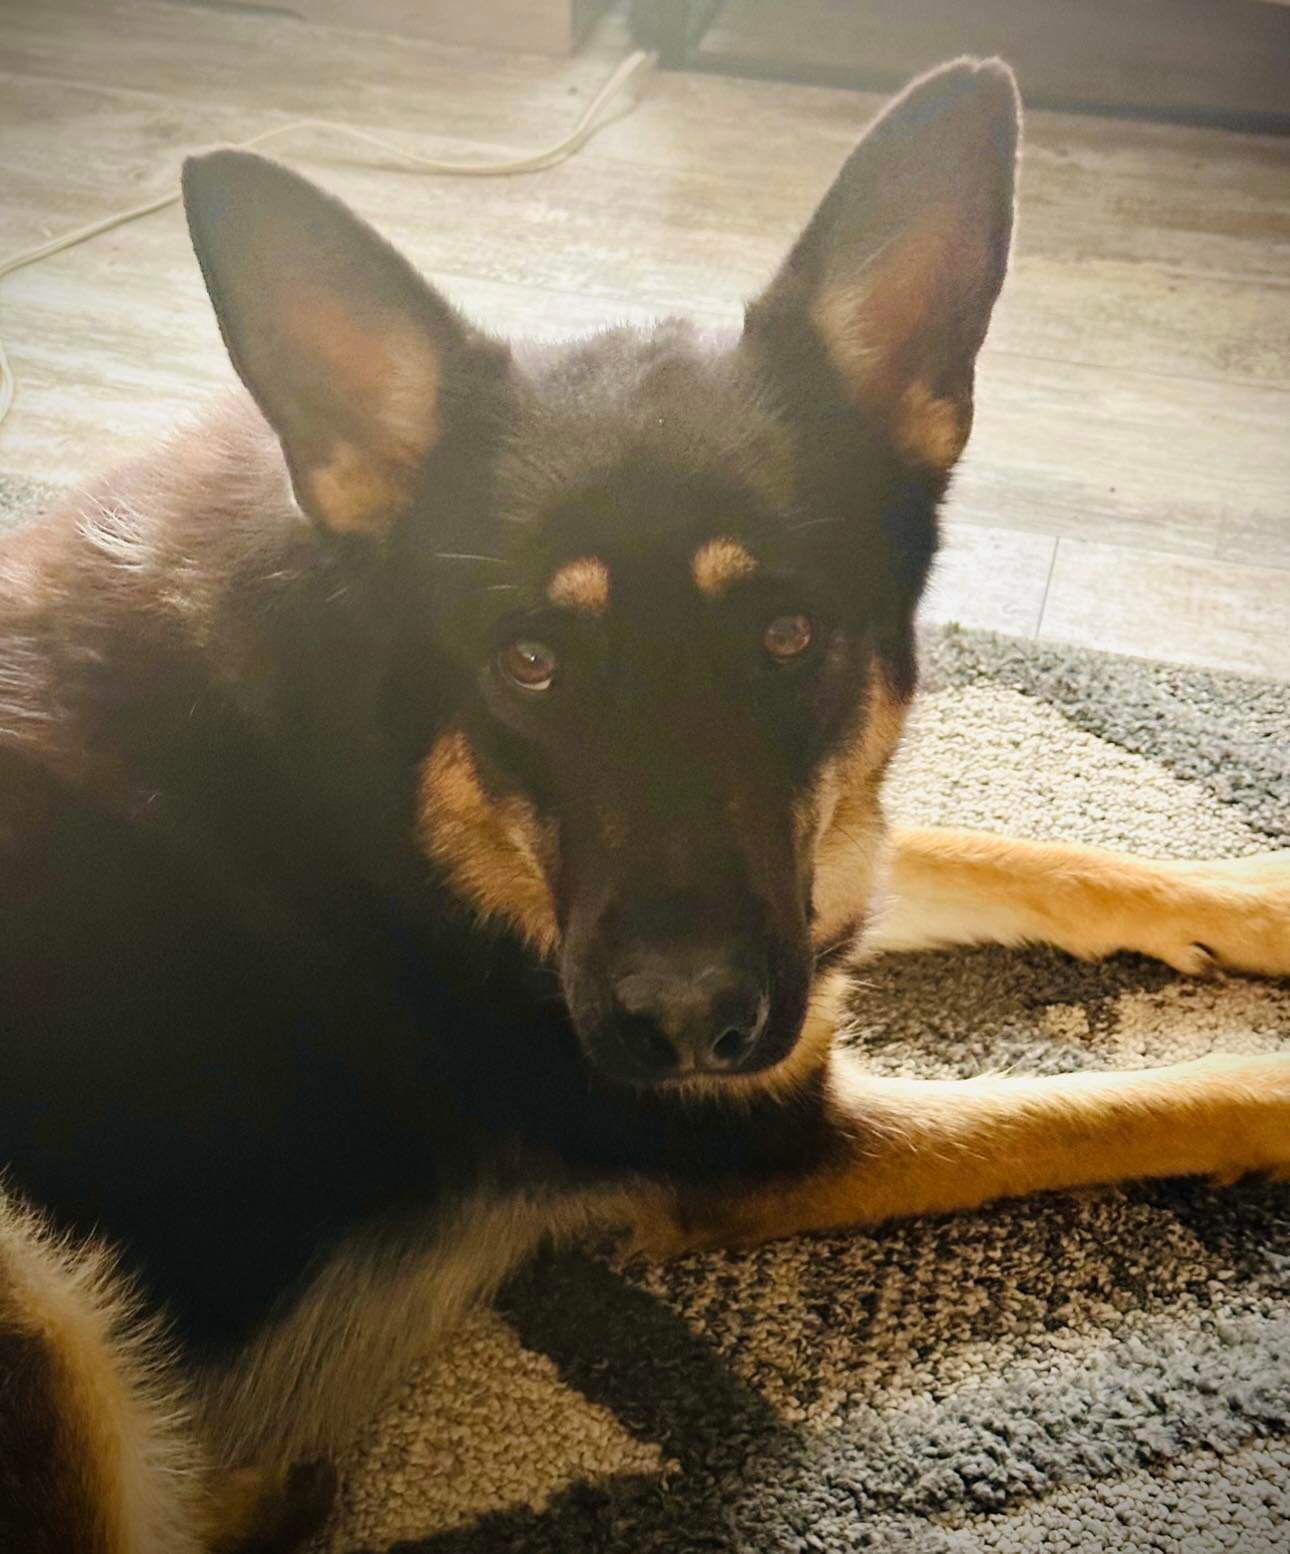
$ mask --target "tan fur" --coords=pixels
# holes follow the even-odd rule
[[[12,1339],[31,1340],[43,1357],[49,1395],[24,1404],[57,1420],[57,1461],[44,1464],[52,1494],[60,1503],[40,1508],[51,1536],[64,1534],[66,1548],[81,1554],[198,1554],[197,1524],[204,1493],[198,1453],[186,1440],[185,1400],[160,1351],[155,1332],[141,1318],[105,1251],[95,1246],[76,1248],[56,1241],[34,1215],[0,1193],[0,1330]],[[10,1380],[0,1391],[0,1412],[19,1403]],[[0,1429],[28,1427],[28,1419],[0,1420]]]
[[[948,470],[956,463],[966,443],[970,431],[971,415],[969,406],[931,393],[925,384],[916,381],[906,388],[900,398],[894,420],[894,434],[900,447],[912,460],[933,469]]]
[[[484,791],[467,737],[460,731],[442,735],[422,765],[420,784],[420,835],[427,852],[447,869],[455,889],[485,918],[499,917],[509,923],[538,951],[549,954],[559,938],[554,902],[542,859],[550,848],[530,803],[518,796],[494,800]]]
[[[1229,1182],[1249,1172],[1290,1173],[1290,1058],[1290,1053],[1258,1057],[1212,1057],[1159,1069],[1049,1077],[986,1077],[964,1081],[926,1081],[880,1078],[865,1073],[842,1053],[832,1059],[833,1112],[846,1158],[810,1177],[732,1200],[693,1196],[667,1204],[650,1196],[636,1221],[636,1237],[643,1250],[670,1253],[714,1246],[738,1246],[807,1231],[876,1224],[892,1218],[975,1208],[997,1198],[1139,1178],[1199,1174]]]
[[[911,347],[925,335],[930,304],[945,281],[967,257],[965,245],[950,216],[933,210],[876,253],[858,271],[851,256],[844,257],[842,273],[826,279],[811,307],[811,317],[837,367],[860,402],[885,407],[891,405],[908,385],[905,363]]]
[[[1184,973],[1204,972],[1216,963],[1233,970],[1264,975],[1290,974],[1290,852],[1211,862],[1154,861],[1087,847],[1011,840],[964,830],[907,830],[894,833],[888,884],[889,899],[863,939],[868,950],[903,950],[962,943],[1050,943],[1086,960],[1128,949],[1158,958]]]
[[[364,449],[348,441],[338,441],[331,445],[325,462],[307,467],[301,474],[303,503],[309,510],[320,515],[330,528],[341,533],[367,533],[379,530],[400,507],[406,496],[406,483]]]
[[[858,400],[867,398],[865,386],[880,368],[882,357],[869,326],[867,315],[871,289],[867,271],[843,284],[831,283],[822,287],[810,306],[810,317],[824,344],[833,363]]]
[[[608,566],[599,558],[586,556],[565,564],[552,577],[547,588],[547,598],[554,605],[596,618],[602,616],[608,608],[611,594],[611,580]]]
[[[730,538],[716,538],[705,543],[694,555],[691,566],[693,579],[700,591],[712,598],[720,597],[731,585],[754,575],[759,567],[756,558],[742,545]]]
[[[890,248],[879,250],[862,270],[826,280],[811,305],[810,316],[831,358],[859,406],[887,421],[896,444],[914,461],[935,469],[950,470],[965,446],[972,422],[970,382],[963,398],[957,400],[934,394],[918,369],[912,367],[911,345],[925,333],[928,311],[946,276],[981,258],[972,242],[935,212]]]
[[[51,1241],[33,1217],[0,1199],[0,1332],[29,1332],[50,1356],[54,1395],[47,1400],[66,1446],[54,1480],[69,1485],[62,1504],[47,1507],[49,1525],[76,1554],[202,1554],[240,1548],[246,1539],[269,1548],[274,1529],[291,1515],[287,1471],[294,1463],[335,1456],[398,1378],[547,1235],[566,1236],[593,1223],[621,1223],[628,1217],[620,1194],[586,1195],[481,1191],[434,1227],[379,1227],[342,1247],[287,1317],[265,1329],[232,1365],[208,1371],[181,1391],[159,1359],[155,1340],[115,1281],[108,1257],[95,1247],[75,1254]],[[0,1391],[0,1423],[22,1429],[24,1420],[4,1421],[5,1394]]]
[[[855,746],[826,770],[817,789],[813,937],[818,949],[833,943],[843,932],[862,922],[873,902],[882,861],[886,830],[880,802],[881,781],[901,734],[909,706],[890,692],[878,675],[870,682],[869,701],[862,735]]]
[[[439,440],[439,358],[430,340],[417,330],[389,318],[363,324],[327,292],[311,291],[301,295],[283,319],[283,336],[306,358],[317,363],[319,374],[345,383],[354,414],[356,439],[337,438],[318,446],[299,438],[294,460],[303,503],[331,528],[348,533],[371,533],[385,528],[406,505],[416,468]],[[294,428],[287,426],[288,443]]]

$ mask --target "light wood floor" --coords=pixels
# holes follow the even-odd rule
[[[1026,635],[1290,678],[1290,140],[1035,113],[1028,118],[1016,260],[980,370],[977,427],[950,506],[949,540],[928,614]],[[576,60],[471,50],[309,25],[283,16],[145,0],[4,0],[0,14],[0,250],[6,254],[168,187],[182,152],[309,114],[384,132],[429,155],[490,157],[536,147],[559,137],[626,47],[622,22],[611,19]],[[435,179],[312,134],[279,152],[353,203],[487,325],[552,335],[671,310],[725,318],[766,279],[877,102],[852,93],[696,76],[658,76],[644,100],[566,165],[534,176],[492,180]],[[169,425],[228,374],[178,210],[170,209],[0,282],[0,319],[21,382],[18,403],[0,434],[0,471],[71,482]]]

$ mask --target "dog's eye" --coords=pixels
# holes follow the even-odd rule
[[[812,639],[812,624],[809,618],[802,614],[788,614],[774,618],[763,633],[763,643],[770,656],[777,661],[787,661],[799,656],[809,647]]]
[[[557,665],[556,654],[545,643],[527,639],[518,639],[504,646],[497,659],[504,676],[526,691],[545,691],[553,682]]]

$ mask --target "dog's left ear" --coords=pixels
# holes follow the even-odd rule
[[[454,408],[487,373],[495,376],[505,361],[505,350],[472,330],[396,251],[340,202],[279,163],[231,148],[190,159],[183,168],[183,193],[192,239],[232,362],[282,442],[298,502],[314,519],[332,531],[380,535],[413,505],[427,458],[442,438]]]
[[[971,427],[974,366],[1006,270],[1012,223],[1020,105],[1012,72],[999,60],[959,60],[917,81],[892,103],[864,135],[767,292],[748,311],[749,334],[810,326],[821,342],[849,397],[868,416],[878,419],[907,458],[933,470],[949,470],[961,453]]]

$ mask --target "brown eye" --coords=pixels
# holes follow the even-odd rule
[[[545,644],[534,640],[518,639],[508,644],[499,654],[499,664],[504,674],[515,684],[528,691],[543,691],[550,687],[554,678],[557,662],[554,651]]]
[[[766,627],[763,637],[764,646],[771,657],[779,661],[786,661],[798,656],[806,650],[812,639],[812,623],[807,616],[800,614],[788,614],[776,618]]]

